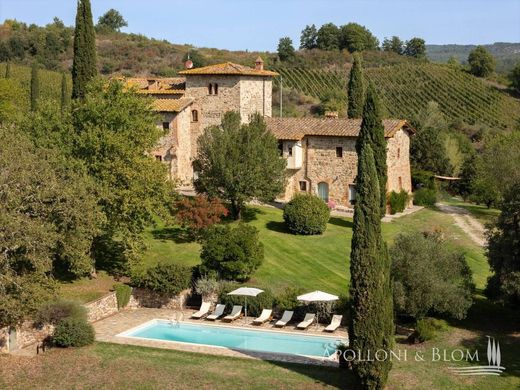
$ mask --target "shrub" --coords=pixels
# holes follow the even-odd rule
[[[393,191],[389,194],[388,198],[388,202],[390,207],[390,213],[393,214],[404,211],[408,203],[409,199],[409,195],[406,191],[402,190],[398,193],[394,191]]]
[[[207,196],[198,196],[191,198],[186,197],[177,203],[178,211],[176,217],[182,226],[188,229],[190,234],[194,238],[199,238],[204,230],[205,229],[215,224],[220,222],[221,218],[228,215],[228,211],[218,198],[209,199]]]
[[[264,289],[264,291],[255,297],[247,297],[247,304],[248,316],[256,317],[260,315],[263,309],[269,309],[273,308],[275,300],[272,292],[268,289]],[[219,295],[219,302],[227,305],[227,309],[231,309],[233,305],[239,305],[244,306],[245,300],[245,296],[230,295],[226,295],[238,286],[227,285],[229,287],[222,290]]]
[[[57,325],[61,321],[68,318],[83,320],[87,320],[87,312],[86,308],[77,302],[64,300],[58,300],[60,301],[45,303],[39,310],[36,316],[36,322],[40,324],[48,324]]]
[[[391,274],[393,282],[394,308],[398,314],[419,319],[430,313],[437,313],[447,315],[459,319],[463,319],[472,303],[472,296],[474,289],[471,272],[464,257],[464,253],[447,247],[439,234],[432,233],[428,234],[413,233],[397,236],[394,245],[391,249],[392,265]]]
[[[275,305],[278,310],[282,313],[286,310],[295,311],[302,304],[297,300],[297,296],[298,296],[304,293],[304,290],[300,287],[288,287],[280,294],[275,297]]]
[[[113,288],[116,294],[117,304],[119,309],[126,307],[129,302],[132,290],[131,287],[125,284],[117,284],[113,286]]]
[[[422,342],[434,339],[438,331],[439,331],[445,328],[445,324],[443,321],[432,318],[425,318],[417,321],[415,331],[411,336],[416,339],[420,342]]]
[[[218,293],[220,289],[220,284],[215,278],[209,277],[202,277],[196,281],[195,286],[195,292],[200,295],[201,295],[203,300],[206,298]]]
[[[427,188],[431,189],[435,189],[434,173],[429,171],[419,170],[412,170],[412,184],[414,189]]]
[[[326,203],[316,196],[309,194],[297,194],[285,207],[283,217],[287,227],[291,233],[305,235],[322,234],[325,230],[330,217],[330,211]]]
[[[263,245],[259,242],[258,231],[255,227],[240,223],[236,227],[215,225],[208,230],[203,239],[201,254],[202,266],[203,270],[210,272],[214,271],[223,279],[242,281],[248,280],[260,265],[264,257]]]
[[[166,264],[160,263],[155,266],[150,268],[143,274],[137,274],[132,276],[132,282],[136,287],[145,288],[160,294],[171,295],[176,295],[182,291],[190,287],[192,276],[192,269],[183,265],[173,263],[171,264]]]
[[[94,343],[95,333],[91,324],[84,319],[74,318],[65,318],[58,323],[54,331],[53,340],[56,345],[62,347],[79,347],[88,345]]]
[[[435,190],[426,188],[422,188],[416,191],[415,191],[413,196],[414,198],[414,204],[422,206],[434,206],[437,201],[437,194]]]

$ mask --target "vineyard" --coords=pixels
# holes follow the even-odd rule
[[[485,84],[480,80],[462,71],[444,65],[432,64],[402,64],[400,65],[369,68],[365,69],[365,77],[373,81],[385,106],[389,116],[399,118],[413,118],[427,106],[428,102],[436,100],[444,114],[452,120],[462,120],[469,124],[482,123],[492,127],[513,127],[520,118],[520,102]],[[347,72],[328,70],[280,67],[275,70],[280,73],[283,87],[296,90],[303,94],[321,99],[332,93],[346,100]],[[280,76],[274,82],[280,84]]]
[[[60,101],[61,95],[61,81],[62,75],[57,72],[42,69],[39,71],[40,93],[40,99],[44,101],[51,100]],[[22,108],[29,108],[30,103],[30,89],[31,67],[11,64],[10,68],[10,77],[14,80],[18,80],[27,98],[25,100],[27,105]],[[4,63],[0,63],[0,77],[4,77],[6,64]],[[71,79],[69,79],[69,91],[71,91],[72,85]]]

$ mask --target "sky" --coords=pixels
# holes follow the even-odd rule
[[[308,24],[321,25],[330,21],[338,25],[354,22],[364,25],[381,40],[396,34],[404,40],[417,36],[426,40],[427,44],[482,44],[498,42],[520,42],[520,0],[300,0],[91,0],[94,20],[111,8],[117,9],[128,22],[129,26],[122,31],[144,34],[157,39],[165,39],[174,43],[234,50],[275,51],[280,37],[289,36],[297,48],[301,30]],[[69,25],[74,23],[76,0],[0,0],[0,21],[11,19],[42,25],[50,23],[55,15]]]

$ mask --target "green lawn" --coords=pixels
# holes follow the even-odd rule
[[[268,287],[275,291],[280,291],[289,286],[299,286],[310,291],[318,289],[346,296],[348,290],[350,245],[352,234],[352,222],[350,218],[332,217],[324,234],[317,236],[299,236],[288,233],[285,229],[281,210],[269,207],[254,207],[248,211],[248,223],[258,228],[265,251],[265,261],[248,284],[260,287]],[[443,231],[450,246],[460,248],[465,252],[478,288],[484,287],[489,271],[483,249],[475,245],[453,222],[450,216],[435,210],[425,209],[382,225],[385,240],[391,245],[396,235],[402,232],[421,231],[434,229]],[[179,234],[179,229],[169,227],[159,226],[149,229],[146,233],[148,248],[143,266],[147,267],[161,261],[168,262],[177,262],[188,265],[197,265],[200,261],[199,253],[200,245],[193,242],[183,242]]]

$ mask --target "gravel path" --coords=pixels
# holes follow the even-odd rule
[[[452,216],[455,221],[455,224],[463,230],[477,245],[482,246],[487,246],[487,240],[485,236],[485,228],[483,224],[478,221],[466,210],[462,208],[441,203],[437,203],[436,206],[442,211]]]

